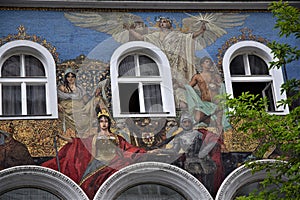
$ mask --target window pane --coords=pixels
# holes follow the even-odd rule
[[[3,85],[2,90],[2,111],[3,115],[20,115],[22,114],[21,103],[21,86],[9,86]]]
[[[133,200],[148,199],[148,200],[153,199],[166,199],[181,200],[185,200],[186,198],[176,191],[166,186],[156,184],[152,184],[148,184],[138,185],[127,189],[127,190],[121,193],[116,199],[117,200],[124,200],[129,199]]]
[[[28,55],[26,55],[25,58],[25,76],[45,76],[45,72],[43,64],[40,61],[40,60],[32,56]]]
[[[140,72],[141,76],[157,76],[161,75],[159,74],[159,70],[157,65],[156,62],[155,62],[150,58],[146,56],[139,56],[139,60]]]
[[[119,83],[119,93],[120,97],[121,113],[140,113],[139,95],[138,90],[138,84],[136,83]]]
[[[21,67],[20,60],[20,56],[16,55],[8,58],[3,64],[1,72],[2,77],[9,77],[20,76],[20,65]]]
[[[243,55],[239,55],[237,56],[231,61],[230,66],[230,71],[231,75],[245,75],[245,69],[243,59]]]
[[[251,73],[253,75],[269,75],[269,72],[268,67],[264,60],[263,61],[260,57],[253,55],[249,55],[249,61]]]
[[[150,112],[148,113],[155,112],[161,112],[163,111],[162,106],[162,101],[160,85],[159,84],[156,84],[152,85],[145,85],[143,86],[144,92],[144,96],[145,106],[146,112]]]
[[[249,92],[249,93],[254,94],[259,94],[259,97],[267,97],[269,101],[267,110],[270,111],[275,111],[274,99],[272,89],[272,84],[269,83],[271,82],[233,82],[232,85],[233,89],[233,93],[234,97],[237,97],[241,95],[243,91],[244,92],[250,91]]]
[[[45,86],[43,85],[34,85],[30,86],[31,85],[27,86],[27,114],[30,115],[45,115],[46,113],[46,101]]]
[[[268,101],[269,99],[268,106],[267,110],[270,111],[275,111],[275,106],[273,94],[272,90],[272,86],[271,82],[267,84],[266,82],[266,85],[262,92],[263,93],[263,97],[267,97]]]
[[[134,56],[132,55],[125,57],[121,62],[119,66],[119,77],[126,76],[133,76],[137,75],[135,73],[135,67]]]

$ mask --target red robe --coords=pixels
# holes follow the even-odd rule
[[[203,143],[206,144],[211,143],[211,142],[216,144],[209,154],[215,163],[217,167],[216,172],[215,170],[213,183],[214,191],[212,192],[216,193],[220,186],[224,178],[224,169],[222,161],[221,152],[221,146],[223,143],[222,138],[211,132],[205,129],[199,129],[199,130],[203,135]]]
[[[129,143],[121,136],[117,136],[119,141],[118,146],[120,149],[119,153],[110,161],[108,165],[102,167],[94,171],[93,171],[92,175],[87,177],[82,180],[84,174],[90,161],[93,160],[91,152],[92,148],[92,142],[93,136],[85,139],[74,138],[72,143],[67,144],[59,151],[58,155],[60,163],[60,172],[66,175],[78,184],[85,192],[90,199],[92,199],[101,185],[107,178],[120,169],[134,163],[134,162],[138,162],[142,155],[146,152],[144,149],[134,146]],[[58,170],[56,158],[50,160],[43,163],[42,166],[57,170]]]

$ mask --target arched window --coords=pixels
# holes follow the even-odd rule
[[[164,53],[157,47],[147,42],[134,41],[136,42],[129,42],[119,47],[114,53],[111,60],[111,78],[112,94],[113,116],[116,117],[147,117],[151,116],[155,117],[170,116],[175,116],[175,107],[171,76],[171,72],[168,60]]]
[[[223,58],[223,67],[225,83],[226,87],[226,91],[234,97],[236,97],[242,94],[242,92],[246,92],[248,91],[252,94],[257,94],[261,97],[266,97],[268,100],[268,104],[265,109],[270,113],[281,114],[285,114],[289,113],[288,108],[281,107],[277,107],[277,102],[282,99],[286,99],[286,93],[281,94],[280,88],[284,81],[283,78],[281,69],[269,69],[270,63],[273,59],[273,55],[271,53],[271,49],[261,43],[253,41],[243,41],[235,44],[230,47],[226,52]]]
[[[59,172],[51,169],[39,166],[29,165],[24,165],[20,166],[17,166],[1,170],[0,173],[0,199],[41,199],[62,200],[77,199],[84,200],[88,200],[87,196],[81,188],[72,180],[70,178]]]
[[[44,119],[57,118],[56,76],[55,73],[55,62],[50,52],[46,48],[39,44],[31,41],[23,40],[18,40],[7,43],[0,47],[0,119]]]
[[[222,183],[216,195],[215,200],[233,200],[240,196],[247,196],[253,192],[257,192],[261,191],[263,182],[269,175],[274,176],[278,174],[275,168],[270,170],[263,169],[253,173],[252,169],[244,164],[236,169],[228,175]],[[275,167],[277,162],[279,164],[284,162],[279,160],[269,159],[265,159],[259,160],[254,161],[259,167],[259,163],[269,163],[269,166],[273,165]],[[277,184],[278,185],[273,185],[268,185],[267,190],[275,190],[281,187]],[[287,176],[282,176],[282,180],[287,180]],[[281,198],[280,196],[277,198]]]
[[[213,200],[212,196],[201,182],[185,170],[170,164],[159,162],[142,162],[127,166],[121,169],[108,178],[100,187],[95,195],[94,200],[101,200],[114,199],[118,200],[123,199],[130,199],[134,200],[141,199],[177,199],[179,200],[194,199]]]

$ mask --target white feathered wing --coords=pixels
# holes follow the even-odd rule
[[[185,18],[182,21],[182,30],[185,32],[194,33],[192,32],[197,32],[199,30],[203,23],[205,24],[206,28],[205,32],[203,34],[196,38],[196,50],[200,50],[210,45],[216,41],[217,39],[225,34],[227,34],[226,28],[230,28],[243,25],[245,20],[248,16],[249,15],[245,15],[233,13],[207,13],[203,14],[199,13],[200,14],[195,16],[188,14],[191,17]]]

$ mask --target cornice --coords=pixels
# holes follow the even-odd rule
[[[23,8],[65,8],[72,9],[76,8],[81,9],[134,9],[136,10],[141,9],[146,10],[144,9],[154,10],[152,9],[167,10],[267,10],[268,6],[272,1],[108,1],[86,0],[16,0],[12,1],[8,0],[0,0],[0,7]],[[300,2],[296,1],[289,1],[289,5],[291,5],[300,8]]]

